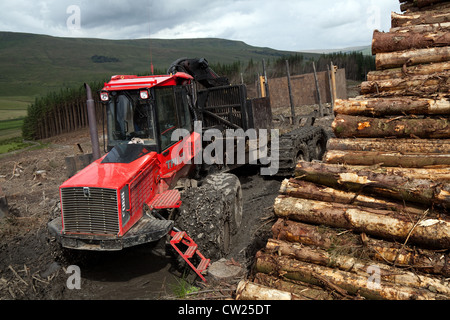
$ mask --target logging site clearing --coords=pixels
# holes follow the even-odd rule
[[[0,220],[0,299],[10,300],[129,299],[260,300],[450,300],[450,219],[448,215],[450,204],[450,81],[450,2],[442,0],[400,0],[402,13],[392,13],[392,29],[388,32],[373,31],[372,51],[376,58],[376,70],[367,73],[367,80],[361,83],[356,94],[347,99],[336,99],[330,107],[334,112],[317,120],[314,125],[325,129],[330,137],[323,159],[315,161],[299,159],[292,174],[285,177],[263,177],[258,174],[259,170],[245,167],[235,170],[242,186],[244,209],[241,230],[233,237],[233,249],[222,262],[227,267],[238,270],[231,276],[215,279],[210,271],[207,283],[194,282],[193,273],[187,273],[176,259],[167,259],[164,246],[151,244],[141,245],[118,252],[89,252],[71,257],[64,254],[47,230],[47,223],[61,213],[58,187],[67,179],[65,157],[81,152],[92,153],[87,129],[46,139],[47,145],[2,157],[0,198],[10,213]],[[69,267],[75,264],[81,268],[81,290],[70,288],[67,281],[71,273]],[[285,129],[289,122],[279,121],[291,112],[288,107],[274,110],[274,128]]]
[[[264,246],[271,233],[271,227],[274,222],[273,211],[273,203],[278,194],[281,183],[280,179],[265,178],[259,175],[259,169],[245,167],[234,172],[240,177],[243,192],[244,212],[242,226],[249,231],[238,233],[233,240],[234,246],[228,257],[226,264],[237,266],[242,271],[237,273],[235,277],[227,278],[218,282],[209,278],[208,284],[195,282],[193,272],[185,276],[186,269],[178,266],[179,262],[166,255],[164,246],[151,244],[131,248],[118,252],[84,252],[74,257],[63,255],[55,240],[48,234],[47,223],[60,214],[59,186],[67,179],[67,170],[65,158],[79,153],[79,146],[87,153],[91,153],[90,133],[85,129],[69,134],[65,134],[42,141],[47,146],[2,156],[2,169],[0,173],[4,193],[7,197],[10,214],[0,221],[0,298],[8,300],[70,300],[75,299],[92,300],[165,299],[223,299],[234,298],[238,282],[244,278],[251,269],[255,253]],[[66,274],[67,269],[72,263],[80,267],[82,279],[81,290],[71,290],[66,286],[70,274]],[[321,126],[330,128],[332,116],[316,121]],[[128,268],[125,275],[119,271],[124,268]],[[279,110],[280,114],[288,114],[286,110]]]

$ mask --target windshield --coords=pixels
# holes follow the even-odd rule
[[[139,99],[138,92],[119,92],[113,96],[107,106],[108,145],[113,146],[122,143],[127,143],[132,142],[147,145],[156,145],[154,124],[153,117],[153,112],[150,100],[143,100]]]
[[[161,139],[161,149],[164,150],[168,148],[173,144],[178,142],[178,140],[172,140],[172,135],[176,129],[184,128],[190,133],[192,129],[192,126],[187,93],[187,89],[184,87],[161,87],[159,88],[155,88],[156,105],[158,118],[159,130],[159,135]]]

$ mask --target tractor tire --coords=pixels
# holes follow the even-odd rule
[[[243,210],[243,203],[242,190],[240,181],[236,175],[227,173],[218,173],[206,177],[202,185],[204,187],[213,189],[219,191],[224,197],[224,198],[230,219],[231,232],[234,236],[239,230],[242,222]]]
[[[203,187],[200,187],[187,189],[183,192],[181,197],[182,203],[174,220],[176,228],[186,232],[198,245],[198,250],[208,259],[217,260],[225,256],[230,252],[231,246],[231,233],[230,220],[223,194],[215,189]]]

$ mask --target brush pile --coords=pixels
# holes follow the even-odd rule
[[[334,112],[336,116],[332,126],[336,137],[330,140],[323,162],[298,162],[293,178],[285,180],[282,184],[279,197],[275,200],[274,211],[278,220],[272,227],[273,236],[256,256],[254,279],[240,284],[238,294],[241,299],[259,298],[266,288],[291,294],[274,296],[292,299],[307,299],[308,286],[319,286],[326,289],[331,299],[450,300],[450,218],[449,214],[450,202],[450,1],[428,0],[400,1],[403,14],[392,13],[392,28],[389,33],[374,31],[372,47],[376,60],[377,70],[367,75],[367,81],[361,84],[361,95],[353,99],[336,101]]]

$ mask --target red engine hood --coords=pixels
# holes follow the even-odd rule
[[[115,189],[121,189],[126,184],[132,181],[138,174],[140,170],[150,165],[152,162],[157,161],[157,152],[151,152],[130,163],[102,163],[102,162],[106,156],[94,162],[69,179],[60,186],[60,188],[75,187],[97,187]]]

